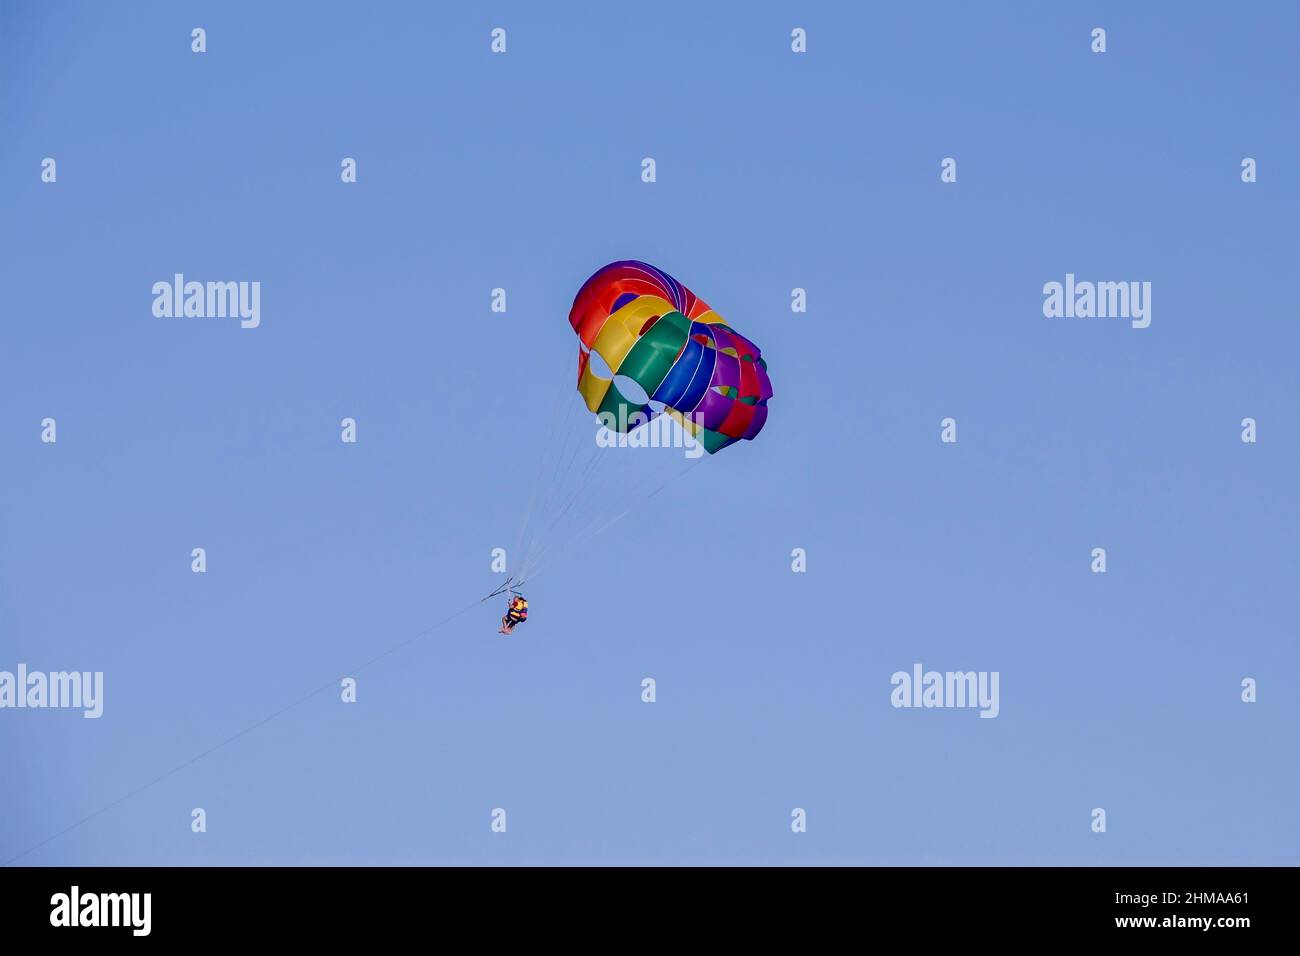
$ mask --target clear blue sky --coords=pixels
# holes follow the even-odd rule
[[[1300,863],[1297,440],[1297,27],[1294,5],[1159,4],[721,5],[62,3],[0,5],[0,666],[105,671],[105,715],[0,710],[0,858],[8,859],[108,805],[106,811],[21,858],[24,864],[462,863]],[[127,800],[121,797],[479,598],[496,584],[488,555],[516,538],[556,388],[577,354],[566,311],[585,277],[618,258],[644,258],[679,278],[764,349],[776,391],[764,434],[709,459],[527,590],[534,614],[515,639],[496,637],[497,602],[481,606],[360,672],[358,704],[322,693]],[[913,665],[1001,672],[1001,714],[893,709],[888,679]],[[262,282],[262,326],[152,316],[150,286],[173,275]],[[1041,288],[1065,275],[1153,283],[1153,324],[1043,318]],[[1090,549],[1108,548],[1109,573],[1089,573]],[[358,159],[359,183],[339,183],[342,157]],[[358,419],[359,443],[339,442],[342,417]],[[508,30],[508,54],[488,52],[494,26]],[[1092,27],[1108,29],[1108,53],[1089,52]],[[209,572],[190,573],[191,548],[207,548]],[[207,809],[208,833],[190,833],[190,808]],[[943,417],[958,420],[958,444],[938,441]],[[1258,419],[1258,444],[1238,440],[1243,417]],[[794,26],[808,29],[808,54],[789,52]],[[208,29],[208,53],[190,53],[192,27]],[[508,833],[489,832],[491,808],[507,809]],[[657,159],[658,183],[640,182],[641,157]],[[58,419],[57,445],[39,442],[44,417]],[[1259,182],[1240,182],[1242,157],[1258,160]],[[808,833],[790,832],[791,808],[808,810]],[[1258,703],[1239,701],[1243,677],[1259,681]],[[808,313],[791,314],[793,287],[808,289]],[[958,159],[958,183],[938,182],[946,156]],[[1090,832],[1091,808],[1107,809],[1108,833]],[[807,548],[808,573],[790,572],[792,548]],[[45,156],[58,160],[58,183],[39,182]],[[658,703],[640,702],[644,676],[658,680]],[[508,289],[508,313],[488,310],[496,286]]]

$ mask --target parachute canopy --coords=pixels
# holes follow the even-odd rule
[[[667,273],[642,261],[622,260],[604,266],[584,283],[574,300],[569,321],[580,340],[577,387],[586,404],[612,430],[626,433],[661,413],[670,414],[711,454],[741,439],[754,439],[766,421],[772,386],[759,348],[732,328],[700,298]],[[637,390],[625,384],[630,380],[643,394],[628,394]],[[622,389],[614,378],[625,379]]]

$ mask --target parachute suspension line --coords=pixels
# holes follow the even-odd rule
[[[544,553],[564,550],[599,533],[623,516],[624,511],[612,515],[612,509],[601,505],[612,502],[616,508],[620,502],[636,501],[651,498],[678,475],[661,480],[656,477],[663,471],[642,473],[639,466],[644,464],[639,455],[627,456],[597,441],[597,435],[583,427],[565,434],[566,440],[576,436],[579,443],[587,443],[588,454],[585,466],[580,473],[566,468],[567,474],[557,473],[553,487],[561,496],[553,499],[556,507],[545,512],[549,519],[543,532],[532,539],[523,567],[524,576],[532,577]],[[625,468],[625,474],[610,474],[616,464]],[[576,522],[567,522],[571,512],[579,515]],[[594,418],[588,417],[589,426],[598,424]],[[694,458],[682,470],[682,474],[694,462]]]
[[[642,504],[654,498],[670,484],[674,484],[689,472],[701,459],[693,459],[682,468],[671,474],[646,494],[633,496],[633,502],[602,524],[598,524],[598,518],[587,523],[583,530],[569,541],[554,548],[547,543],[530,563],[528,575],[529,579],[535,578],[540,571],[562,555],[565,550],[588,539],[596,537],[615,524]],[[543,562],[542,558],[549,553],[551,558]]]
[[[532,512],[527,536],[521,546],[519,567],[522,574],[525,570],[529,554],[537,547],[539,537],[544,537],[554,525],[554,513],[558,505],[558,497],[566,488],[565,477],[573,471],[577,450],[575,445],[571,451],[570,429],[563,429],[559,442],[552,440],[543,454],[543,475],[545,482],[545,489],[536,508]]]
[[[519,530],[515,553],[519,554],[525,543],[531,520],[545,474],[546,452],[552,446],[563,415],[563,408],[566,390],[565,384],[562,380],[552,405],[550,420],[544,444],[537,456],[537,467],[530,498],[529,506]]]
[[[521,544],[516,553],[522,556],[519,562],[511,562],[521,577],[525,577],[535,555],[552,537],[557,528],[561,529],[576,504],[591,492],[593,479],[601,467],[602,452],[607,451],[595,443],[597,417],[584,410],[580,418],[585,424],[569,423],[569,416],[576,391],[572,377],[567,374],[562,381],[556,409],[556,424],[558,440],[554,429],[539,457],[539,483],[543,485],[543,492],[530,507],[526,530],[521,536]]]
[[[509,576],[505,583],[490,593],[480,600],[480,604],[507,591],[515,591],[514,578]],[[519,584],[522,584],[522,580],[520,580]]]
[[[632,502],[612,517],[601,523],[599,515],[589,521],[582,529],[569,540],[555,545],[546,544],[530,564],[529,578],[535,577],[543,567],[548,566],[566,550],[591,538],[595,538],[633,511],[641,504],[653,498],[669,485],[675,483],[697,464],[697,458],[663,480],[644,495],[632,495]],[[543,562],[541,558],[550,553],[550,558]]]
[[[536,524],[541,530],[531,538],[523,567],[524,576],[530,576],[543,552],[562,548],[586,536],[586,532],[609,514],[609,508],[601,508],[602,502],[624,500],[638,497],[638,487],[654,482],[654,474],[640,481],[605,481],[620,456],[616,451],[598,441],[600,421],[593,415],[586,413],[582,427],[574,425],[564,433],[564,463],[556,472],[544,519]],[[611,498],[609,492],[617,487],[622,493],[618,499]],[[579,521],[570,522],[570,515],[577,513]]]
[[[564,480],[573,470],[582,452],[581,434],[576,429],[570,418],[576,393],[572,380],[565,379],[557,407],[557,428],[548,447],[548,458],[546,472],[543,476],[545,489],[539,521],[532,527],[533,537],[546,528],[546,520],[551,517],[566,487]]]
[[[600,454],[609,450],[596,447],[593,453],[590,449],[587,459],[579,464],[580,452],[575,452],[569,461],[569,466],[557,473],[557,479],[552,486],[559,493],[553,497],[554,509],[547,512],[547,523],[531,543],[524,558],[524,571],[530,566],[538,548],[544,545],[564,522],[576,503],[586,494],[591,494],[594,476],[601,470],[602,459],[608,456]]]
[[[545,442],[537,456],[537,466],[528,505],[516,535],[515,546],[507,560],[509,566],[522,567],[522,558],[531,546],[530,533],[532,529],[532,523],[546,471],[549,451],[553,446],[557,432],[564,417],[564,408],[571,386],[567,374],[561,381],[552,405],[550,420]],[[520,563],[516,565],[516,556],[520,557]]]

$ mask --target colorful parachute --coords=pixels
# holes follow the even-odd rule
[[[759,348],[736,332],[702,300],[674,278],[647,263],[629,260],[610,263],[588,278],[575,298],[569,321],[581,340],[577,388],[588,408],[614,430],[626,432],[664,411],[673,417],[712,454],[740,439],[754,439],[766,421],[772,387]],[[643,390],[645,398],[626,395],[612,379],[598,375],[590,358],[594,350],[613,375],[628,378]]]

